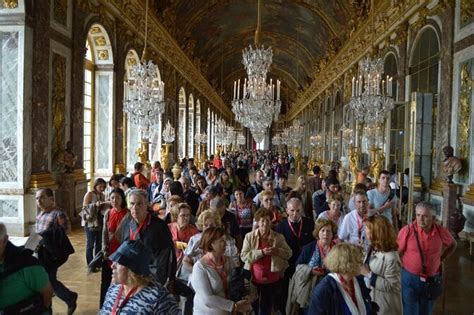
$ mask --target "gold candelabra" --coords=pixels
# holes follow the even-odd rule
[[[360,155],[360,149],[351,145],[349,147],[349,164],[352,175],[353,180],[352,187],[352,191],[354,190],[355,186],[357,183],[357,178],[359,171],[359,167],[358,167]]]

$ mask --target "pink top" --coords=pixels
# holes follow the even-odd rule
[[[425,257],[427,269],[427,276],[432,276],[438,274],[440,270],[441,262],[440,258],[442,253],[443,246],[448,247],[452,246],[454,241],[453,237],[447,229],[439,225],[433,226],[430,232],[426,233],[423,229],[419,228],[416,222],[403,227],[399,232],[397,241],[402,258],[403,267],[410,273],[418,275],[422,274],[422,263],[420,254],[417,245],[414,228],[418,233],[421,248]]]
[[[183,256],[183,251],[182,249],[178,249],[178,246],[176,246],[176,242],[181,242],[188,243],[191,237],[199,232],[197,228],[191,224],[188,224],[184,229],[180,230],[177,223],[173,222],[168,224],[169,229],[171,233],[173,241],[175,242],[177,260],[178,264],[182,260]]]
[[[280,274],[271,271],[271,255],[267,255],[262,258],[258,260],[253,263],[251,268],[252,274],[252,279],[254,283],[260,284],[264,284],[273,283],[277,282],[280,278]],[[259,244],[258,249],[262,250],[263,249],[271,246],[271,244],[267,242],[261,241]]]

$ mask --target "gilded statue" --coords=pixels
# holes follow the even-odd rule
[[[135,154],[138,156],[139,160],[142,164],[146,164],[147,160],[148,160],[147,155],[148,152],[147,151],[146,147],[145,147],[142,145],[136,149]]]
[[[457,157],[454,156],[454,150],[452,146],[446,146],[443,148],[443,152],[445,156],[445,158],[443,162],[442,170],[445,176],[448,183],[453,183],[453,178],[454,174],[457,174],[462,168],[462,164],[461,160]]]
[[[467,158],[469,154],[469,140],[471,120],[471,101],[472,87],[473,81],[470,77],[469,69],[470,63],[466,61],[462,66],[460,75],[461,77],[459,97],[458,112],[458,150],[460,158]]]
[[[373,178],[377,179],[383,167],[385,158],[384,154],[381,149],[375,148],[377,149],[374,149],[372,160],[370,164],[370,169],[372,172]]]

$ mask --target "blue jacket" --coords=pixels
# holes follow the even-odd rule
[[[312,291],[308,314],[317,315],[347,315],[351,314],[338,287],[335,279],[330,276],[325,276]],[[359,284],[367,313],[367,315],[375,314],[372,311],[372,306],[369,289],[366,286],[362,276],[356,277]]]

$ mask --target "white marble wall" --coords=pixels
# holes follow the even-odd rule
[[[24,191],[29,181],[29,175],[31,167],[31,151],[24,148],[31,148],[31,131],[29,127],[31,123],[31,77],[24,73],[31,73],[32,63],[32,30],[25,26],[25,6],[24,1],[20,0],[16,9],[0,9],[0,171],[0,221],[6,224],[10,235],[24,235],[28,229],[28,223],[34,220],[35,214],[35,205],[31,203]]]

